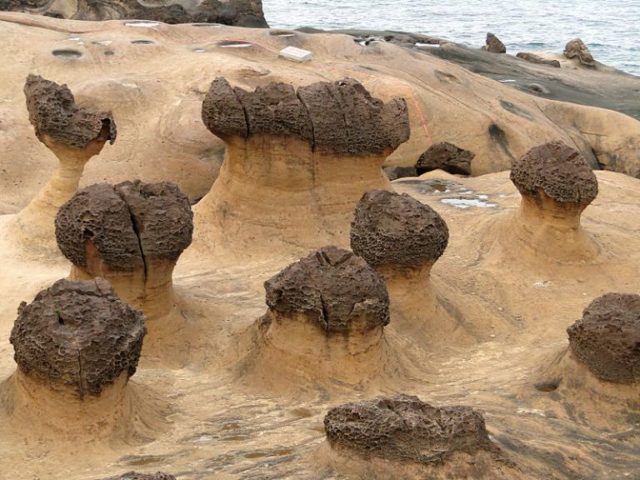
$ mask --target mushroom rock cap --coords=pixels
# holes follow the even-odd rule
[[[333,82],[320,82],[299,88],[296,92],[292,86],[284,83],[272,83],[264,87],[259,87],[253,92],[231,87],[225,78],[219,77],[213,81],[203,103],[202,114],[203,122],[212,133],[222,138],[234,136],[245,138],[257,134],[266,134],[297,137],[310,143],[313,148],[322,147],[335,153],[352,155],[381,154],[389,150],[393,150],[408,140],[410,131],[407,105],[405,99],[395,98],[387,103],[373,97],[357,80],[349,79]]]
[[[453,452],[464,452],[472,454],[480,450],[497,450],[489,438],[482,415],[477,411],[469,407],[458,406],[437,408],[423,402],[415,396],[399,395],[391,397],[382,397],[372,400],[345,404],[331,409],[325,417],[324,425],[328,441],[333,448],[338,446],[351,449],[367,457],[373,456],[391,460],[410,461],[425,464],[444,459]]]
[[[507,49],[503,42],[494,34],[489,32],[486,36],[486,40],[484,49],[490,52],[495,53],[506,53]]]
[[[579,37],[568,42],[565,47],[564,52],[565,57],[572,59],[578,57],[579,61],[584,65],[591,67],[595,67],[595,61],[589,49],[586,45]]]
[[[571,350],[579,360],[586,364],[590,371],[601,380],[623,384],[640,383],[640,295],[628,294],[608,293],[596,299],[584,310],[583,317],[567,329]]]
[[[191,242],[193,229],[193,216],[188,199],[175,184],[167,182],[147,184],[138,181],[121,183],[115,186],[104,184],[92,185],[79,191],[60,208],[55,221],[58,246],[64,255],[75,265],[87,268],[86,242],[90,239],[106,266],[115,271],[132,271],[144,267],[146,256],[175,261]]]
[[[449,233],[447,225],[440,215],[430,207],[405,194],[399,194],[387,191],[377,190],[365,193],[356,207],[354,219],[351,226],[351,247],[355,253],[363,258],[372,266],[395,265],[406,267],[418,267],[426,263],[434,263],[444,252],[448,243]]]
[[[98,278],[90,281],[79,281],[59,280],[50,287],[38,293],[31,304],[22,303],[9,339],[15,349],[15,360],[22,372],[50,382],[72,386],[81,398],[86,394],[99,395],[106,386],[113,383],[124,371],[129,378],[135,373],[146,331],[142,314],[134,310],[120,300],[106,280]]]
[[[416,167],[418,174],[437,169],[442,169],[450,173],[454,174],[471,175],[471,163],[475,156],[473,152],[460,148],[453,144],[446,142],[442,142],[430,146],[421,156],[416,163]]]
[[[570,203],[586,206],[594,200],[598,193],[598,181],[590,166],[581,154],[576,150],[560,142],[551,142],[533,148],[513,164],[510,176],[511,180],[523,196],[537,196],[541,190],[554,201],[565,204]]]
[[[153,474],[146,474],[134,472],[128,472],[120,476],[115,477],[111,477],[105,480],[176,480],[176,477],[172,475],[160,472]]]
[[[290,265],[265,283],[267,305],[273,311],[285,314],[290,313],[300,313],[312,316],[315,322],[327,333],[349,331],[353,320],[360,318],[366,319],[368,330],[389,324],[389,299],[387,290],[383,280],[363,259],[346,250],[335,247],[324,247],[316,252]]]
[[[112,145],[117,136],[116,124],[110,112],[101,112],[79,107],[75,104],[75,100],[67,85],[59,85],[42,77],[30,74],[27,78],[24,88],[30,123],[34,126],[37,137],[41,140],[46,135],[67,146],[83,149],[87,147],[90,142],[96,140],[105,141],[109,140]]]

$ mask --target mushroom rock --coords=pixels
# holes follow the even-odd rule
[[[430,341],[440,345],[443,339],[468,341],[467,334],[447,312],[440,303],[437,292],[430,280],[431,267],[443,254],[448,244],[449,232],[446,223],[436,211],[408,195],[376,190],[364,194],[356,208],[351,230],[351,247],[354,253],[365,259],[385,280],[391,300],[391,306],[394,317],[393,328],[413,336],[421,332]]]
[[[35,130],[37,138],[55,154],[59,161],[58,168],[45,186],[37,195],[14,219],[13,230],[21,242],[28,244],[30,248],[40,248],[44,245],[46,250],[54,250],[53,245],[47,249],[53,238],[53,220],[60,206],[70,198],[76,191],[86,163],[93,156],[99,154],[107,140],[112,144],[116,138],[116,125],[110,112],[96,111],[76,105],[73,95],[66,85],[60,85],[36,75],[29,75],[24,86],[29,119]]]
[[[208,129],[226,142],[225,161],[211,190],[195,208],[196,238],[193,244],[220,246],[225,253],[233,252],[243,256],[301,253],[328,244],[346,245],[349,221],[354,207],[363,192],[372,189],[389,189],[390,185],[382,171],[383,160],[409,138],[409,121],[406,101],[396,98],[386,103],[371,96],[361,84],[351,78],[335,82],[320,82],[298,88],[282,83],[273,83],[250,92],[232,86],[222,77],[212,82],[202,106],[202,119]]]
[[[175,301],[172,285],[172,273],[178,258],[191,242],[193,227],[191,207],[187,198],[174,183],[166,182],[148,184],[136,181],[120,183],[114,186],[107,184],[92,185],[81,190],[60,209],[55,221],[56,237],[60,250],[73,264],[71,278],[84,279],[100,276],[108,279],[122,298],[132,305],[143,310],[150,321],[167,314],[173,308]]]
[[[24,417],[64,430],[79,427],[95,428],[99,424],[105,427],[110,422],[126,415],[129,410],[127,387],[128,380],[136,371],[146,330],[142,314],[123,303],[106,280],[98,278],[90,281],[59,280],[50,287],[40,292],[30,304],[21,303],[10,337],[18,367],[15,373],[2,387],[12,389],[13,416]]]
[[[471,175],[471,163],[475,156],[473,152],[458,147],[448,142],[442,142],[431,146],[421,155],[416,164],[416,168],[418,175],[434,170],[440,169],[453,174]]]
[[[154,474],[146,474],[134,472],[132,471],[116,477],[111,477],[105,480],[176,480],[175,476],[161,472],[157,472]]]
[[[569,342],[571,351],[576,358],[587,366],[596,377],[603,381],[620,384],[640,384],[640,295],[609,293],[596,299],[584,310],[583,317],[568,328]]]
[[[486,38],[486,45],[482,48],[489,52],[501,54],[505,54],[507,50],[505,45],[499,39],[495,34],[491,33],[487,33]]]
[[[325,447],[330,464],[341,473],[354,473],[367,478],[435,478],[520,478],[515,470],[503,456],[499,448],[491,442],[481,413],[467,406],[436,407],[421,401],[418,397],[401,394],[391,397],[381,397],[371,400],[345,404],[332,408],[325,417],[324,424],[327,440]]]
[[[369,381],[381,374],[387,360],[382,329],[389,323],[389,298],[383,279],[361,258],[346,250],[331,246],[325,247],[290,265],[265,283],[267,312],[258,322],[257,354],[249,355],[253,363],[262,372],[276,372],[279,380],[303,377],[318,384],[332,384],[336,382],[351,386]]]
[[[596,63],[590,51],[584,42],[581,39],[577,38],[568,42],[565,47],[564,52],[564,56],[570,59],[577,58],[580,63],[588,67],[595,67]]]
[[[598,181],[590,166],[582,155],[574,149],[560,142],[551,142],[533,148],[513,164],[510,177],[522,197],[519,210],[507,230],[507,234],[516,238],[504,239],[508,243],[517,242],[528,246],[543,256],[550,256],[559,261],[582,261],[594,258],[599,252],[599,247],[583,229],[580,224],[581,213],[598,195]]]

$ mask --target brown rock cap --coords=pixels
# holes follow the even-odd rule
[[[111,477],[104,480],[176,480],[176,477],[172,475],[160,472],[153,474],[147,474],[139,473],[131,471],[119,476],[115,477]]]
[[[382,397],[372,400],[345,404],[331,409],[324,418],[324,425],[328,441],[333,448],[340,447],[346,448],[358,453],[366,458],[375,457],[398,461],[407,461],[422,464],[429,464],[443,461],[454,452],[465,452],[471,454],[481,450],[490,451],[498,451],[497,447],[490,442],[482,414],[472,408],[463,406],[443,407],[434,407],[422,401],[417,397],[402,394],[391,397]]]
[[[557,141],[544,144],[533,148],[513,164],[510,176],[511,180],[523,196],[530,196],[537,197],[541,191],[555,201],[564,204],[571,203],[587,207],[598,195],[598,182],[596,177],[588,163],[578,151],[561,142]]]
[[[146,331],[142,314],[134,310],[120,300],[106,280],[98,278],[90,281],[79,281],[59,280],[50,287],[38,293],[33,302],[29,304],[23,302],[18,309],[18,315],[10,336],[15,352],[15,360],[22,372],[50,383],[62,384],[72,387],[81,398],[88,394],[98,396],[106,386],[113,383],[124,371],[130,377],[135,373]]]
[[[389,324],[389,297],[384,281],[363,259],[346,250],[331,246],[325,247],[290,265],[265,283],[266,303],[271,310],[283,314],[300,313],[310,316],[326,334],[337,332],[349,332],[353,320],[364,317],[369,330]]]
[[[55,221],[57,242],[62,253],[76,266],[87,268],[87,242],[91,241],[100,257],[109,268],[115,271],[131,271],[144,267],[147,258],[155,258],[175,261],[191,243],[193,230],[193,216],[188,199],[175,184],[168,182],[149,184],[137,181],[120,183],[114,186],[107,184],[96,184],[80,190],[60,208]]]
[[[364,194],[357,206],[351,228],[351,247],[356,255],[362,256],[372,267],[389,265],[412,268],[435,262],[444,252],[448,243],[449,233],[447,225],[440,215],[430,207],[407,195],[381,190],[375,190]]]
[[[494,34],[489,32],[486,36],[485,46],[482,48],[489,52],[503,54],[507,51],[506,47],[500,39]]]
[[[392,151],[408,140],[410,131],[407,105],[405,99],[395,98],[387,103],[375,98],[357,81],[349,78],[334,82],[320,82],[298,88],[297,93],[293,86],[283,83],[271,83],[265,87],[257,87],[254,92],[248,92],[238,87],[232,87],[225,78],[219,77],[213,81],[203,103],[202,118],[205,125],[212,133],[222,138],[235,136],[244,138],[258,134],[267,134],[279,136],[293,136],[309,142],[313,148],[319,147],[341,154],[355,155],[378,154]]]
[[[608,293],[594,300],[583,312],[583,317],[567,329],[571,349],[575,356],[586,365],[593,374],[602,380],[615,383],[624,384],[640,383],[640,295],[630,294]]]
[[[475,156],[474,152],[460,148],[455,145],[448,142],[442,142],[430,146],[421,156],[416,163],[416,170],[419,175],[432,170],[441,169],[450,173],[454,174],[471,175],[471,163]]]
[[[44,134],[67,146],[82,149],[86,148],[93,140],[114,143],[117,134],[115,122],[110,112],[101,112],[77,106],[70,90],[65,84],[59,85],[42,77],[30,74],[27,78],[24,88],[30,123],[34,126],[37,137],[42,141]]]
[[[584,42],[580,38],[576,38],[568,42],[565,47],[564,52],[565,57],[572,59],[577,57],[581,64],[591,67],[596,67],[595,61],[590,51]]]

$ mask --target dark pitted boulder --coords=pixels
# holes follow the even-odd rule
[[[495,34],[491,33],[487,33],[486,38],[486,45],[482,48],[488,51],[488,52],[502,54],[506,53],[507,50],[505,45],[498,38]]]
[[[573,204],[586,207],[595,199],[598,193],[598,181],[590,166],[582,155],[576,150],[560,142],[551,142],[533,148],[513,164],[510,176],[511,180],[523,196],[536,197],[542,192],[557,203],[564,204]]]
[[[232,88],[224,78],[217,78],[212,84],[203,102],[202,115],[203,122],[212,133],[222,138],[237,137],[246,138],[252,135],[263,134],[296,137],[309,142],[313,148],[320,148],[339,154],[357,155],[380,154],[391,151],[409,139],[409,122],[407,105],[404,99],[392,99],[388,104],[374,98],[357,80],[347,79],[335,82],[320,82],[299,88],[297,93],[292,86],[281,83],[273,83],[250,92],[237,88]]]
[[[176,477],[172,475],[160,472],[153,474],[146,474],[134,472],[132,471],[116,477],[111,477],[104,480],[176,480]]]
[[[363,259],[346,250],[335,247],[324,247],[316,252],[290,265],[265,283],[266,303],[272,311],[282,314],[293,314],[300,313],[310,317],[323,330],[328,334],[336,332],[347,332],[351,330],[353,320],[364,319],[367,330],[387,325],[389,321],[389,298],[384,281]]]
[[[366,458],[376,457],[396,461],[404,461],[422,464],[430,464],[445,461],[452,453],[461,452],[472,454],[481,450],[488,451],[498,451],[497,447],[491,443],[481,414],[469,407],[458,406],[448,407],[433,407],[414,396],[399,395],[392,397],[381,397],[373,400],[345,404],[331,409],[323,420],[328,441],[332,448],[343,448],[348,449]]]
[[[354,219],[351,226],[351,247],[355,254],[363,258],[373,267],[388,265],[403,268],[417,268],[427,264],[433,264],[444,252],[448,244],[449,232],[446,223],[437,212],[406,194],[399,194],[387,191],[378,190],[365,193],[356,208]]]
[[[584,65],[590,67],[595,67],[596,65],[595,61],[591,53],[585,43],[581,39],[577,38],[568,42],[565,47],[564,52],[565,57],[570,58],[568,59],[578,58],[579,62]]]
[[[557,68],[561,68],[561,63],[557,60],[552,60],[546,59],[540,56],[533,53],[525,52],[520,52],[515,56],[531,63],[538,64],[548,65]]]
[[[120,300],[106,280],[97,279],[89,281],[79,281],[59,280],[47,289],[39,292],[31,304],[22,303],[9,339],[15,349],[15,361],[23,373],[48,383],[69,386],[81,398],[87,395],[99,395],[105,387],[111,384],[124,372],[129,377],[135,373],[141,351],[143,338],[146,332],[142,314],[132,309]]]
[[[473,152],[460,148],[453,144],[446,142],[442,142],[430,146],[421,156],[416,163],[416,170],[419,175],[432,170],[441,169],[450,173],[454,174],[471,175],[471,163],[475,156]]]
[[[74,197],[61,207],[55,221],[57,242],[61,251],[74,265],[84,268],[88,268],[87,242],[92,242],[100,258],[112,271],[132,271],[143,267],[147,258],[155,258],[175,261],[191,242],[193,229],[192,212],[188,199],[177,186],[169,182],[147,184],[137,181],[121,183],[115,186],[104,184],[92,185],[77,192]]]
[[[582,319],[578,320],[567,330],[569,337],[570,347],[575,356],[588,367],[593,374],[602,380],[614,383],[625,384],[640,383],[640,295],[628,294],[608,293],[596,299],[584,310]]]
[[[28,75],[24,88],[30,123],[34,126],[37,137],[42,141],[45,135],[58,142],[69,147],[84,149],[93,141],[105,142],[109,140],[112,145],[116,138],[116,125],[110,112],[98,112],[76,106],[73,95],[66,85],[60,85],[36,75]]]
[[[194,1],[180,0],[172,0],[165,2],[150,3],[139,0],[109,0],[98,2],[47,2],[40,0],[5,0],[0,3],[0,10],[18,11],[41,14],[61,18],[70,18],[76,20],[104,21],[109,20],[127,19],[152,20],[170,24],[189,23],[218,23],[222,24],[249,27],[268,27],[267,23],[264,17],[261,0],[198,0]]]

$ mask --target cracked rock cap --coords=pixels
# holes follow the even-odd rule
[[[160,472],[153,474],[146,474],[134,472],[128,472],[120,476],[115,477],[111,477],[105,480],[176,480],[176,477],[172,475]]]
[[[134,310],[120,300],[106,280],[98,278],[90,281],[78,281],[60,280],[47,289],[39,292],[31,304],[22,303],[10,337],[15,353],[15,360],[22,372],[48,382],[71,386],[81,398],[88,394],[99,395],[106,386],[113,383],[124,371],[129,378],[135,373],[142,346],[143,338],[146,332],[142,314]]]
[[[387,265],[411,268],[434,262],[443,254],[448,244],[449,232],[446,223],[437,212],[406,194],[401,194],[380,190],[375,190],[364,194],[357,206],[351,228],[351,247],[354,253],[363,258],[374,267]]]
[[[66,85],[60,85],[36,75],[28,75],[24,88],[30,123],[34,126],[37,137],[42,141],[45,134],[56,141],[68,146],[80,149],[86,148],[90,142],[95,140],[104,142],[109,141],[112,145],[117,137],[116,125],[111,113],[97,111],[77,106],[70,90]]]
[[[513,164],[510,177],[512,181],[523,196],[538,196],[539,192],[543,192],[549,197],[560,204],[575,204],[583,206],[589,205],[596,197],[598,193],[598,184],[597,179],[590,166],[583,156],[576,150],[561,142],[551,142],[533,148]]]
[[[569,337],[570,348],[577,358],[585,364],[593,374],[602,380],[615,383],[625,384],[640,383],[640,295],[628,294],[608,293],[596,299],[584,310],[582,319],[578,320],[567,330]]]
[[[418,160],[415,167],[419,175],[432,170],[441,169],[450,173],[454,174],[471,175],[471,163],[475,156],[474,152],[460,148],[453,144],[446,142],[442,142],[430,146],[421,156]]]
[[[113,271],[132,271],[144,267],[146,259],[161,259],[176,261],[184,249],[191,244],[193,229],[193,216],[188,199],[175,184],[168,182],[147,184],[137,181],[121,183],[115,186],[107,184],[96,184],[80,190],[60,208],[55,221],[57,242],[61,251],[74,265],[84,268],[88,267],[87,243],[91,243],[104,263]]]
[[[271,310],[282,314],[301,313],[310,316],[326,333],[351,331],[353,320],[365,318],[367,330],[389,324],[389,298],[383,279],[361,258],[349,251],[334,247],[324,247],[316,252],[290,265],[265,283],[266,302]]]
[[[458,406],[448,407],[433,407],[414,396],[399,395],[391,397],[382,397],[372,400],[345,404],[331,409],[323,420],[328,441],[333,448],[340,447],[347,448],[366,457],[376,457],[399,461],[407,461],[425,464],[442,461],[455,452],[465,452],[471,454],[481,450],[494,451],[498,448],[491,443],[481,414],[469,407]]]
[[[279,136],[293,136],[309,142],[313,148],[319,147],[340,154],[356,155],[379,154],[395,150],[398,146],[408,140],[410,131],[407,105],[405,99],[395,98],[387,103],[372,97],[362,84],[350,78],[334,82],[320,82],[298,88],[297,92],[292,85],[281,83],[272,83],[264,87],[257,87],[254,92],[248,92],[238,87],[232,87],[225,78],[219,77],[213,81],[203,103],[202,118],[205,125],[212,133],[222,138],[237,136],[244,138],[258,134],[267,134]]]

